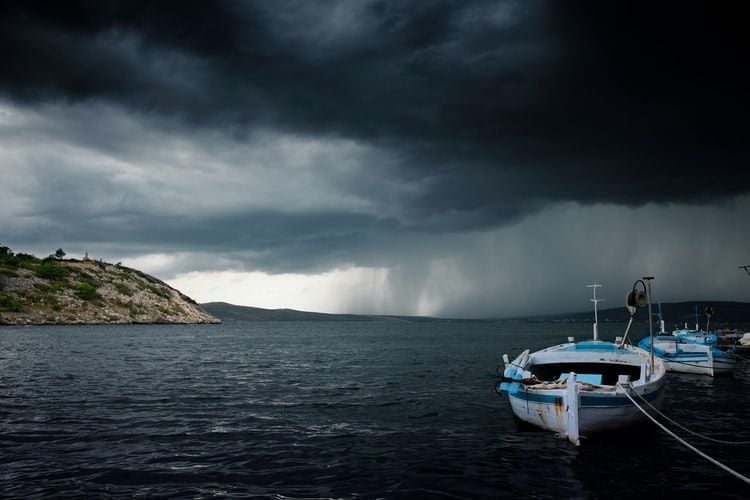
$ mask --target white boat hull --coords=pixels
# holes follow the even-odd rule
[[[705,375],[709,376],[724,375],[733,373],[736,364],[735,360],[728,361],[716,360],[715,358],[711,364],[704,355],[703,357],[690,359],[691,358],[682,359],[679,361],[671,361],[662,357],[668,371],[681,373]]]
[[[580,435],[612,430],[645,422],[646,418],[630,401],[623,391],[598,394],[579,386],[579,393],[581,400],[578,416],[579,430]],[[530,391],[520,391],[510,395],[510,401],[513,412],[521,420],[547,430],[557,432],[564,435],[567,431],[568,420],[565,410],[566,405],[564,389],[545,392],[543,396]],[[642,396],[654,406],[660,409],[664,398],[664,379],[657,385],[651,386],[649,391],[636,390],[636,393]],[[541,396],[544,400],[538,401]]]

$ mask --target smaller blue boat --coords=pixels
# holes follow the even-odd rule
[[[718,342],[718,337],[715,333],[711,333],[708,328],[711,316],[714,314],[714,306],[708,306],[705,311],[708,319],[705,331],[700,329],[698,311],[696,305],[695,312],[696,321],[694,329],[689,329],[686,322],[683,328],[674,329],[671,335],[680,337],[687,343],[693,343],[705,345],[716,345]],[[661,330],[660,334],[665,334],[663,317],[661,311],[661,306],[659,303],[659,311],[656,315],[660,318]]]
[[[736,357],[733,350],[724,351],[715,346],[691,342],[679,336],[669,335],[654,336],[653,346],[654,354],[663,360],[668,371],[686,373],[702,374],[712,376],[732,373],[736,364]],[[651,339],[647,337],[638,342],[638,347],[645,350],[651,350]]]
[[[688,329],[687,324],[681,329],[674,330],[670,336],[664,329],[664,323],[659,303],[659,313],[656,314],[660,321],[660,334],[653,338],[653,353],[663,360],[668,371],[712,376],[733,373],[737,360],[734,348],[727,350],[718,349],[718,336],[714,333],[700,330],[697,320],[695,329]],[[647,350],[651,350],[651,337],[647,337],[638,342],[638,347]],[[706,308],[706,313],[709,318],[713,313],[713,307]]]

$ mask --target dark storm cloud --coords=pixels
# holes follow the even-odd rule
[[[348,138],[391,152],[400,161],[370,168],[399,182],[420,184],[420,192],[400,200],[405,225],[441,230],[486,228],[513,221],[556,201],[607,202],[636,206],[650,201],[701,203],[748,192],[748,127],[743,125],[748,111],[748,79],[742,68],[749,43],[744,14],[725,4],[673,4],[594,2],[213,2],[204,4],[104,2],[21,2],[1,8],[0,43],[7,63],[0,66],[0,93],[24,106],[52,102],[107,102],[146,116],[162,116],[192,128],[216,130],[240,139],[257,126],[295,134]]]
[[[180,2],[22,2],[0,5],[0,197],[0,243],[43,256],[61,246],[71,255],[135,262],[164,279],[204,271],[250,272],[326,274],[340,286],[339,311],[484,316],[585,308],[590,303],[582,282],[605,281],[618,301],[636,276],[655,274],[663,296],[688,300],[699,295],[730,299],[745,296],[736,266],[746,264],[748,193],[748,78],[743,70],[748,44],[746,7],[724,4],[495,1],[338,1],[213,2],[190,5]],[[231,287],[232,276],[212,283],[200,273],[192,278],[199,289]]]

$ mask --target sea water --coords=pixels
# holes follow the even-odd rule
[[[664,495],[704,495],[713,497],[748,498],[750,487],[688,450],[652,424],[583,439],[579,448],[549,432],[525,426],[514,418],[506,397],[494,393],[501,356],[563,342],[569,336],[590,338],[591,325],[577,323],[395,322],[298,322],[229,322],[219,325],[0,327],[0,497],[208,498],[219,497],[248,498],[611,498]],[[669,374],[664,413],[695,432],[730,441],[750,441],[750,363],[740,363],[733,376],[718,378]],[[678,430],[692,444],[746,476],[750,474],[749,445],[735,446],[706,441]],[[622,333],[622,325],[601,325],[605,340]]]

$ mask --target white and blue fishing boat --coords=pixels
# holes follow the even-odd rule
[[[653,338],[654,354],[663,360],[668,371],[684,373],[691,373],[712,376],[732,373],[736,364],[736,356],[733,350],[724,351],[715,346],[689,342],[679,336],[669,335],[658,335]],[[650,337],[646,337],[638,343],[638,347],[645,350],[650,350],[652,342]]]
[[[660,310],[658,314],[660,322],[660,335],[645,337],[638,343],[638,347],[650,351],[652,344],[655,355],[663,360],[668,371],[674,372],[698,374],[712,376],[732,373],[736,365],[737,360],[734,348],[726,350],[722,350],[717,346],[718,338],[716,334],[700,330],[697,320],[695,329],[689,329],[686,324],[684,328],[674,330],[670,336],[664,329],[664,321]],[[708,319],[713,313],[713,306],[706,309]]]
[[[661,407],[664,398],[666,369],[662,361],[649,352],[625,343],[637,306],[643,307],[648,301],[649,278],[635,282],[643,285],[644,291],[636,293],[636,284],[628,297],[628,307],[630,318],[624,337],[615,343],[599,340],[596,304],[602,299],[596,299],[597,284],[592,285],[595,317],[592,340],[577,342],[570,336],[568,342],[531,353],[527,349],[512,361],[504,354],[503,379],[498,383],[497,390],[508,394],[512,410],[519,419],[544,429],[551,430],[566,438],[576,445],[580,445],[580,436],[602,431],[612,430],[644,422],[645,418],[639,409],[632,404],[628,396],[634,392],[657,408]]]
[[[706,330],[700,330],[698,310],[696,305],[695,312],[695,329],[689,329],[686,322],[683,328],[677,328],[672,331],[672,335],[679,337],[686,343],[690,343],[706,345],[716,345],[718,342],[718,335],[709,331],[710,318],[714,313],[714,306],[708,306],[705,311],[707,317]],[[657,314],[660,321],[660,335],[666,335],[664,327],[664,321],[661,312],[661,304],[659,304],[659,311]]]

